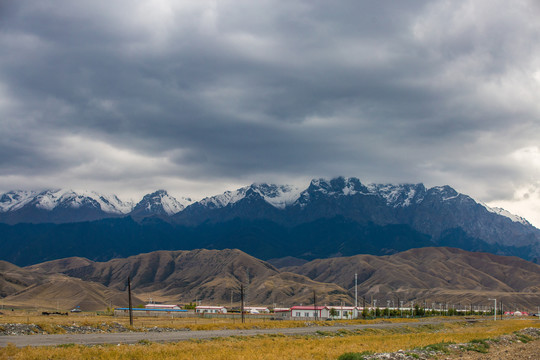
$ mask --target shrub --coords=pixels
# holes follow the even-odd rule
[[[365,357],[374,353],[370,351],[365,351],[360,353],[356,352],[351,352],[345,353],[339,356],[338,359],[339,360],[364,360],[367,358]]]

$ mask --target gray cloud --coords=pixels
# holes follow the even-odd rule
[[[306,179],[313,176],[352,175],[369,182],[424,182],[429,185],[449,184],[484,201],[512,200],[519,189],[538,182],[540,167],[534,156],[516,156],[538,145],[540,108],[539,8],[534,1],[515,1],[511,7],[501,1],[474,1],[460,4],[440,1],[361,2],[289,1],[151,2],[43,1],[5,2],[0,10],[0,132],[0,189],[7,190],[34,176],[35,187],[86,184],[102,189],[117,189],[119,183],[128,184],[133,193],[163,187],[160,181],[181,190],[210,194],[228,184],[277,179]]]

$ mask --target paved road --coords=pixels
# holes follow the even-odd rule
[[[144,340],[155,342],[174,342],[195,339],[209,339],[218,337],[239,336],[249,336],[271,334],[296,335],[304,335],[313,334],[319,331],[325,331],[334,332],[342,329],[351,330],[371,328],[384,328],[404,326],[418,326],[428,324],[436,324],[444,322],[442,319],[435,321],[428,321],[401,323],[391,323],[347,325],[333,326],[319,326],[296,328],[264,329],[234,330],[187,331],[169,332],[161,332],[108,333],[98,334],[67,334],[45,335],[28,335],[0,336],[0,346],[4,347],[11,343],[18,347],[31,346],[50,346],[73,343],[86,345],[107,344],[132,344]]]

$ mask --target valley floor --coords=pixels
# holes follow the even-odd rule
[[[48,335],[0,336],[0,359],[38,359],[45,358],[66,359],[70,358],[87,359],[229,359],[337,359],[346,353],[362,354],[368,352],[374,353],[395,352],[381,357],[368,357],[374,359],[505,359],[509,358],[516,359],[535,359],[540,335],[540,322],[536,320],[516,320],[467,322],[462,320],[449,322],[442,319],[432,319],[428,322],[361,324],[347,323],[325,326],[306,322],[302,328],[257,329],[257,325],[251,324],[250,329],[191,331],[179,331],[164,333],[139,332],[103,334],[74,334],[62,341],[62,345],[16,347],[28,345],[43,345],[40,339],[69,335]],[[84,345],[76,344],[78,337],[88,339],[99,336],[96,342],[88,342]],[[123,343],[113,336],[135,337]],[[177,337],[186,335],[185,341],[175,338],[166,339],[170,336]],[[17,343],[17,339],[25,339],[26,343]],[[439,350],[444,348],[446,353]]]

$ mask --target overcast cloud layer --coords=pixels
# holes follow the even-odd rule
[[[448,184],[480,201],[500,205],[540,226],[540,7],[537,1],[300,1],[46,1],[0,0],[0,191],[64,187],[96,190],[136,198],[161,187],[176,195],[200,198],[255,182],[297,183],[305,186],[312,177],[356,176],[366,183],[422,182],[429,186]]]

